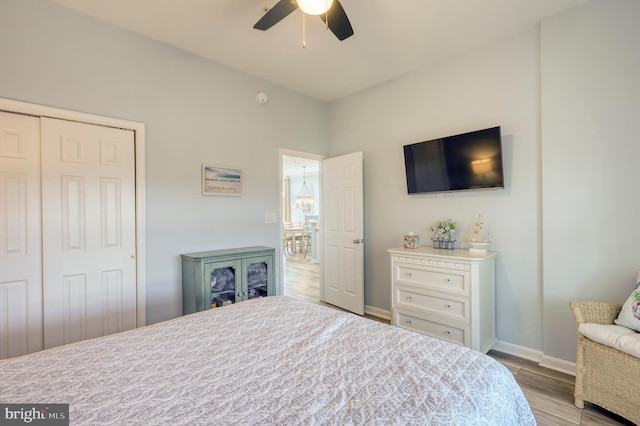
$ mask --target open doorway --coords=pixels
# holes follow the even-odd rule
[[[283,294],[289,296],[306,300],[317,304],[322,300],[321,277],[321,217],[320,187],[321,181],[320,174],[321,158],[315,155],[300,153],[288,153],[282,155],[282,195],[281,199],[282,237]]]

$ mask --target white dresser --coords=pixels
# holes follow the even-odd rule
[[[489,351],[496,341],[495,328],[495,259],[496,253],[472,254],[463,249],[443,250],[422,247],[415,249],[405,249],[401,247],[388,250],[391,257],[392,325],[397,326],[448,341],[460,344],[485,353]]]

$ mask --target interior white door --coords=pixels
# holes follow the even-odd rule
[[[43,345],[42,332],[42,291],[40,182],[40,130],[39,119],[30,116],[0,112],[0,358],[12,357],[41,350]]]
[[[325,302],[360,315],[364,313],[363,209],[363,160],[361,151],[337,157],[322,160],[322,196],[323,268],[323,296]]]
[[[135,144],[133,131],[55,119],[43,118],[41,122],[42,132],[42,175],[43,235],[44,343],[45,348],[131,329],[136,327],[135,194]]]

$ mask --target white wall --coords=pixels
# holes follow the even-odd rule
[[[497,262],[497,333],[499,338],[511,343],[537,349],[541,348],[541,261],[539,131],[539,38],[537,28],[452,59],[435,67],[415,73],[334,102],[330,104],[330,135],[329,156],[360,150],[364,153],[365,196],[365,304],[390,310],[390,264],[387,249],[403,245],[403,235],[411,231],[420,234],[424,245],[429,243],[430,235],[426,229],[439,220],[453,219],[460,224],[460,237],[469,232],[477,214],[481,212],[490,229],[493,242],[491,249],[500,252]],[[431,195],[407,195],[402,145],[488,127],[502,125],[506,179],[506,189],[446,194],[441,198]]]
[[[592,300],[623,303],[631,292],[640,263],[640,198],[638,192],[640,181],[640,48],[640,3],[636,0],[597,0],[545,20],[542,26],[542,136],[544,252],[544,353],[567,361],[575,359],[575,323],[568,306],[569,300]]]
[[[544,20],[540,27],[404,77],[331,103],[329,156],[362,149],[365,163],[365,304],[389,310],[390,300],[390,270],[386,248],[402,245],[402,234],[415,231],[428,243],[427,227],[437,221],[451,218],[462,224],[462,235],[469,231],[474,216],[480,211],[490,227],[494,250],[498,251],[496,311],[498,337],[502,342],[543,353],[546,357],[575,361],[575,323],[567,304],[574,299],[624,302],[635,283],[635,276],[640,267],[640,233],[638,185],[640,170],[635,163],[640,156],[640,3],[635,0],[596,0]],[[502,125],[507,190],[472,193],[408,196],[404,179],[402,145],[494,125]]]
[[[142,122],[146,124],[146,166],[147,320],[151,323],[181,315],[180,253],[222,248],[255,245],[278,246],[278,224],[264,224],[265,212],[279,212],[278,148],[324,154],[327,136],[327,104],[88,17],[49,2],[34,0],[0,0],[0,97]],[[201,196],[200,169],[202,163],[243,168],[244,197]],[[263,90],[270,96],[267,105],[257,105],[254,95]]]

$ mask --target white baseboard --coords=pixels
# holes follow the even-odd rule
[[[544,355],[544,353],[540,351],[525,347],[498,340],[493,347],[494,350],[521,358],[538,363],[539,366],[571,375],[575,376],[575,370],[576,366],[574,362],[571,362],[557,358]]]
[[[390,321],[391,319],[391,315],[390,311],[371,306],[367,305],[365,305],[365,314],[366,314],[379,318]]]
[[[493,347],[494,350],[518,357],[524,359],[538,363],[540,362],[544,354],[540,351],[525,347],[498,340]]]
[[[542,367],[550,369],[574,376],[576,375],[576,366],[575,362],[571,362],[557,358],[544,355],[543,356],[539,365]]]

